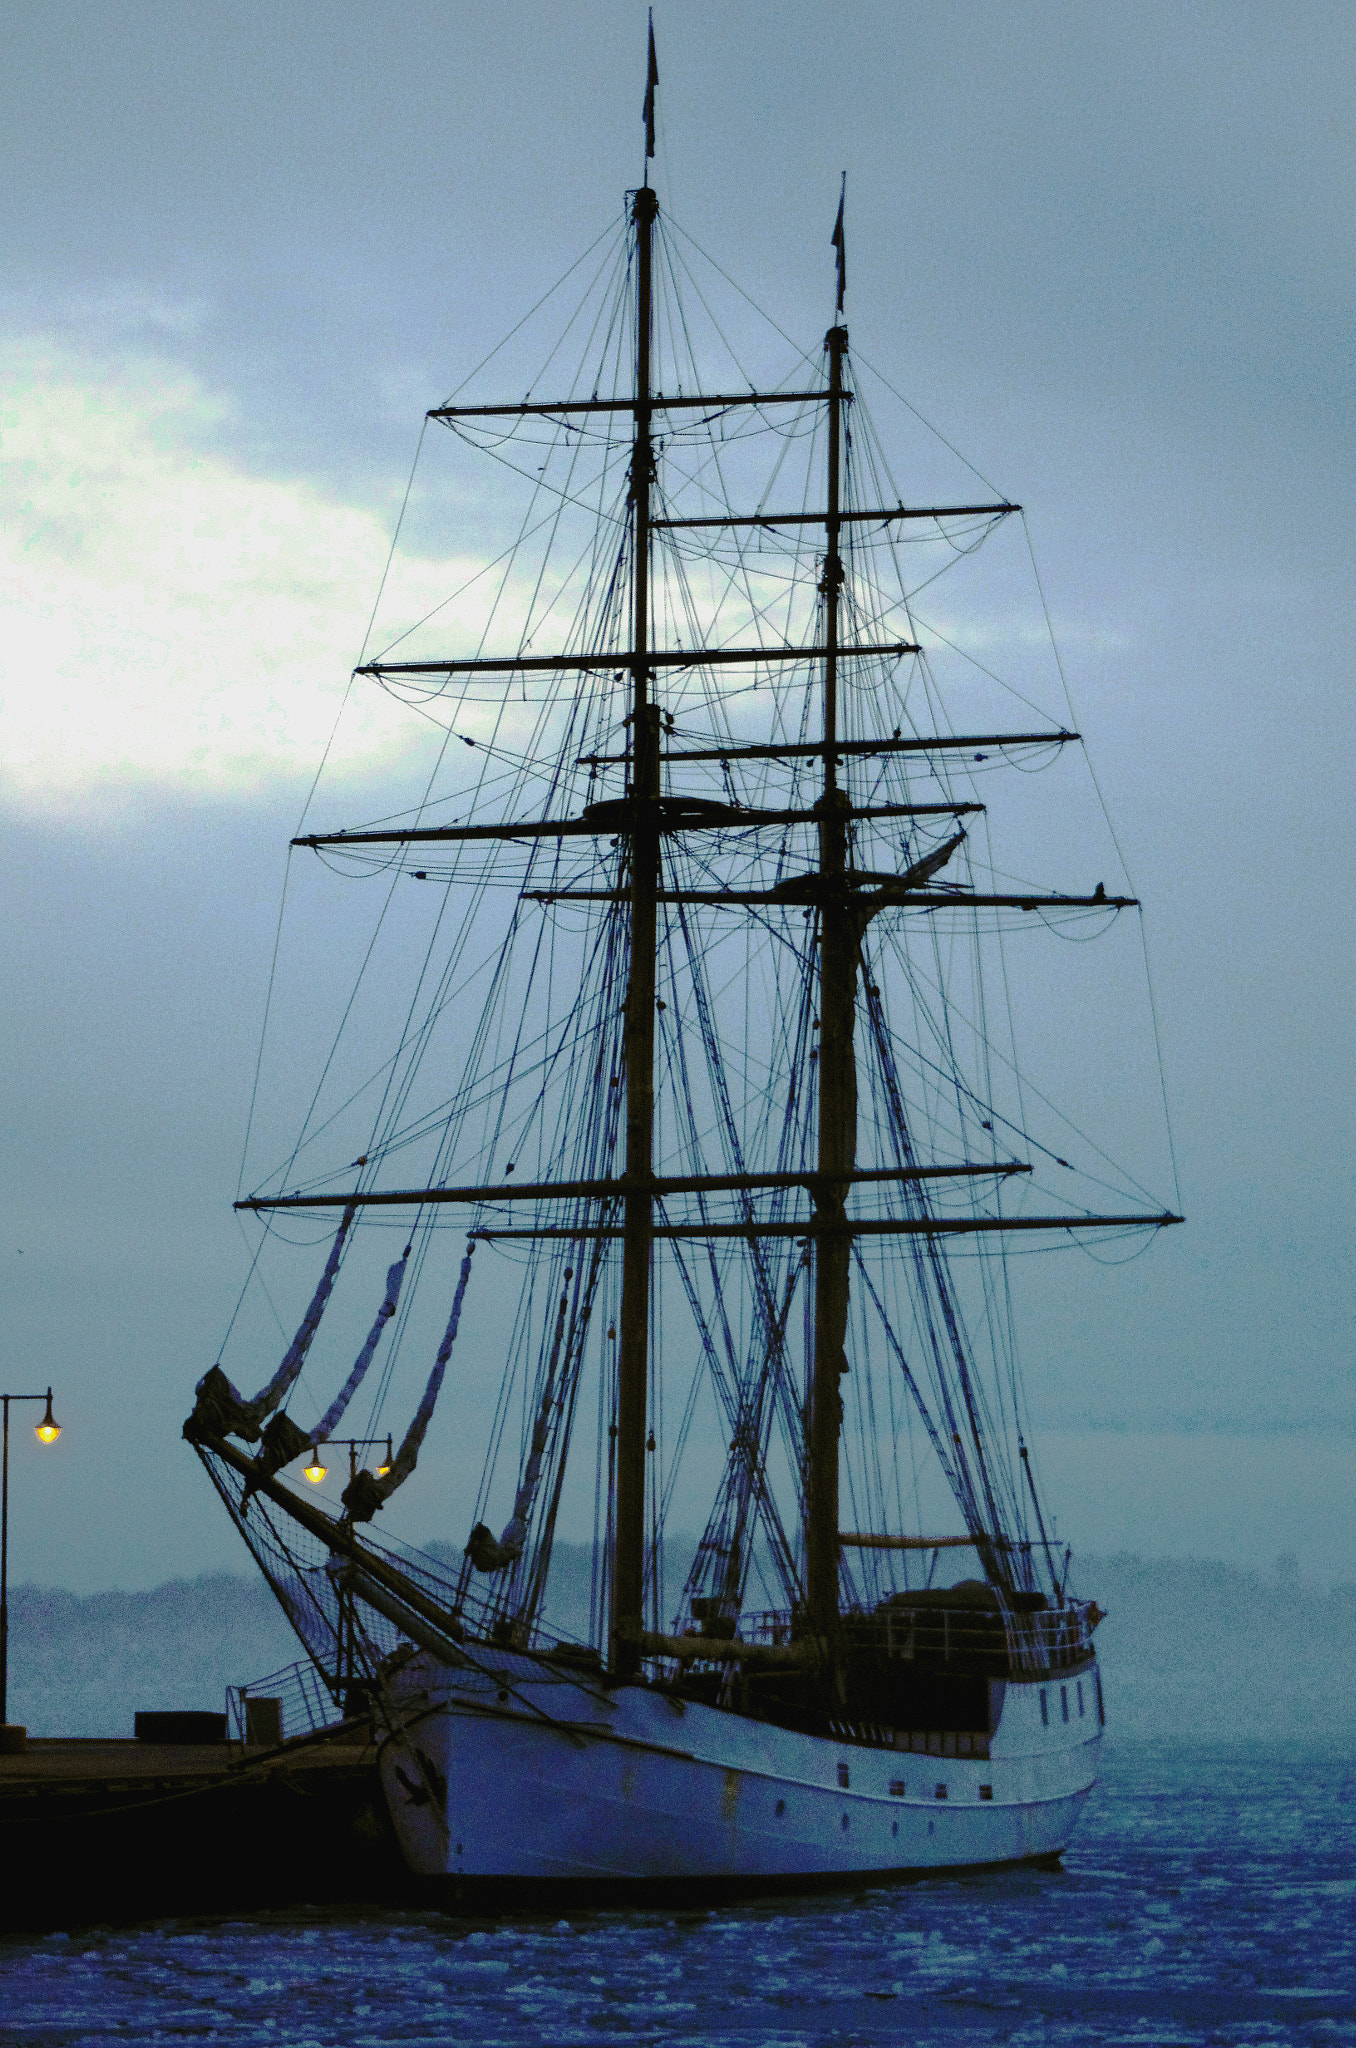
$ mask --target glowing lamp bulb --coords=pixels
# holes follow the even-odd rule
[[[377,1477],[385,1477],[389,1472],[393,1462],[391,1437],[388,1436],[384,1459],[379,1458],[376,1468]]]
[[[45,1413],[39,1424],[35,1426],[35,1433],[42,1444],[49,1445],[55,1443],[61,1432],[61,1426],[55,1421],[52,1405],[52,1392],[50,1387],[47,1392]]]
[[[328,1467],[322,1462],[319,1446],[312,1445],[310,1462],[304,1469],[304,1476],[310,1483],[318,1485],[327,1477]]]

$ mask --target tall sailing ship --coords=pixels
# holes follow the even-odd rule
[[[1063,894],[993,869],[980,777],[1050,764],[1079,741],[1067,721],[955,727],[937,681],[946,634],[918,618],[918,591],[1020,516],[1004,497],[917,503],[894,485],[848,351],[842,199],[834,232],[837,312],[821,347],[761,390],[739,374],[701,383],[682,292],[694,246],[661,212],[649,180],[656,73],[651,40],[645,175],[566,331],[588,336],[568,393],[435,407],[428,424],[520,481],[527,508],[502,555],[467,578],[493,598],[453,611],[473,644],[439,651],[437,612],[355,672],[435,729],[436,766],[411,812],[293,842],[382,891],[378,933],[419,915],[420,945],[391,953],[392,1041],[346,1096],[332,1083],[351,999],[303,1129],[274,1176],[236,1204],[262,1226],[261,1249],[323,1270],[283,1363],[253,1399],[212,1366],[185,1429],[340,1711],[374,1721],[390,1810],[410,1868],[472,1897],[521,1884],[755,1886],[998,1864],[1058,1854],[1093,1783],[1104,1711],[1092,1630],[1037,1488],[1016,1349],[1012,1248],[1154,1230],[1179,1218],[1115,1177],[1096,1147],[1045,1143],[995,1019],[1012,1011],[1004,935],[1037,924],[1090,937],[1134,904],[1100,884]],[[467,1474],[455,1549],[429,1555],[374,1534],[376,1516],[413,1472],[439,1396]],[[571,1631],[551,1619],[558,1531],[593,1499],[589,1612]],[[322,1416],[294,1414],[322,1325],[355,1361]],[[380,1434],[401,1364],[433,1361],[404,1441]],[[311,1487],[337,1443],[351,1448],[340,1502]],[[709,1510],[699,1538],[676,1557],[682,1518]],[[339,1438],[361,1388],[368,1434]],[[1084,1175],[1084,1204],[1039,1195]]]

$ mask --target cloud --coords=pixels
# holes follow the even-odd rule
[[[147,787],[203,796],[251,794],[280,779],[313,773],[334,728],[390,543],[389,511],[340,502],[304,479],[251,473],[231,452],[232,401],[153,348],[115,355],[42,335],[0,341],[0,612],[5,662],[0,681],[0,790],[10,807],[52,815],[90,807],[125,811]],[[379,691],[356,694],[335,743],[334,765],[391,760],[408,744],[408,729]],[[401,595],[416,614],[465,578],[466,565],[406,560]]]
[[[89,321],[0,340],[0,613],[5,658],[0,680],[0,801],[29,815],[126,815],[154,791],[198,798],[255,796],[282,782],[309,781],[327,750],[329,771],[371,777],[413,760],[431,728],[368,684],[345,696],[389,549],[394,500],[352,504],[304,476],[265,473],[238,449],[243,421],[233,398],[175,359],[175,348],[200,315],[130,295],[102,306],[95,343]],[[488,625],[497,648],[511,609],[495,604],[499,586],[536,610],[567,594],[552,573],[534,587],[537,549],[552,522],[545,500],[524,557],[490,566],[512,537],[497,515],[506,480],[481,478],[473,500],[438,482],[436,459],[411,508],[409,536],[385,593],[379,644],[407,656],[476,645]],[[947,617],[940,631],[987,650],[984,619]],[[453,554],[449,535],[470,532],[483,554]],[[431,625],[405,643],[400,629],[433,612]],[[1043,621],[1023,615],[1033,644],[1046,635]],[[1013,650],[1013,619],[991,631]],[[412,697],[437,719],[422,687]],[[476,705],[457,715],[479,725]]]

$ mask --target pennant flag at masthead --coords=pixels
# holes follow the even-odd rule
[[[653,12],[651,8],[649,16],[648,60],[647,81],[643,112],[646,130],[646,158],[647,164],[655,152],[655,89],[659,83],[653,25]]]

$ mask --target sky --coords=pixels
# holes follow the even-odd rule
[[[422,419],[619,213],[641,173],[644,9],[598,0],[560,10],[500,5],[47,4],[11,20],[0,202],[0,806],[4,828],[0,1256],[5,1389],[54,1388],[64,1436],[49,1452],[18,1430],[12,1465],[11,1574],[78,1589],[144,1585],[245,1560],[178,1428],[230,1317],[249,1255],[232,1215],[286,854],[368,627]],[[1353,1273],[1353,567],[1356,16],[1334,5],[881,4],[664,4],[658,5],[660,203],[787,329],[815,347],[832,311],[829,228],[847,169],[850,332],[858,348],[1001,489],[1024,504],[1090,759],[1143,903],[1185,1224],[1130,1266],[1082,1278],[1024,1348],[1045,1480],[1066,1534],[1088,1550],[1217,1556],[1264,1567],[1285,1551],[1318,1581],[1356,1577]],[[357,701],[327,766],[336,803],[400,747],[381,704]],[[435,1492],[408,1510],[413,1537],[465,1533]]]

